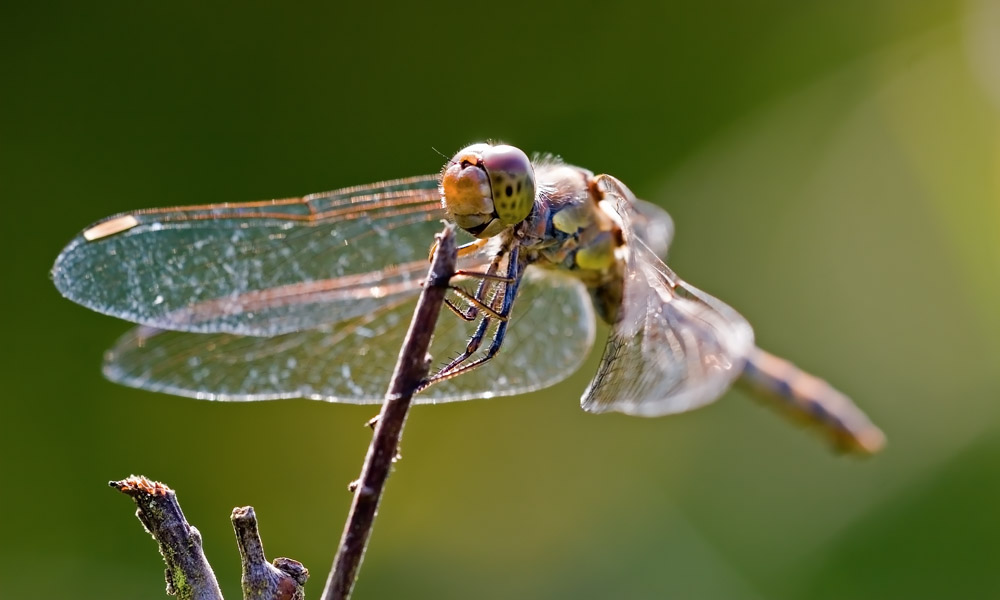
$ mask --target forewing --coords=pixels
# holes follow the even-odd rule
[[[423,176],[283,200],[143,210],[110,217],[81,232],[59,255],[51,275],[64,296],[96,311],[157,328],[188,331],[270,336],[309,328],[370,313],[399,294],[412,294],[426,270],[428,250],[442,218],[437,176]]]
[[[245,401],[298,397],[346,403],[381,403],[405,333],[410,323],[416,295],[412,293],[389,300],[376,311],[314,328],[266,338],[219,333],[199,334],[138,327],[125,334],[106,356],[104,372],[113,381],[148,390],[212,400]],[[586,357],[594,338],[594,317],[587,292],[577,280],[529,268],[521,287],[504,347],[494,359],[478,369],[430,387],[414,399],[419,404],[518,394],[552,385],[575,371]],[[465,348],[473,326],[447,311],[441,314],[431,347],[434,364],[442,364]]]
[[[741,372],[747,356],[754,346],[752,329],[745,319],[729,306],[679,279],[631,228],[634,211],[627,188],[612,177],[602,176],[600,184],[606,198],[613,201],[622,223],[625,240],[626,261],[622,308],[610,334],[598,372],[580,401],[584,409],[594,413],[614,411],[641,416],[656,416],[686,411],[716,400]]]

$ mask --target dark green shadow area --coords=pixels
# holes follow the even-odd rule
[[[993,432],[979,440],[922,480],[903,489],[845,532],[840,540],[827,546],[816,574],[797,597],[810,599],[963,598],[1000,598],[1000,570],[997,566],[998,554],[985,551],[996,547],[1000,535],[1000,436]]]

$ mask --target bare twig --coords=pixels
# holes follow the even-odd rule
[[[259,534],[255,512],[251,506],[234,508],[231,519],[233,523],[242,560],[242,584],[244,600],[304,600],[303,587],[309,576],[308,570],[299,562],[288,558],[276,558],[272,564],[267,562]]]
[[[134,475],[124,480],[108,482],[111,486],[130,496],[138,506],[137,517],[157,542],[166,564],[167,593],[183,600],[222,600],[222,595],[214,574],[202,550],[202,542],[199,532],[186,521],[174,491],[162,483]],[[243,600],[304,600],[303,587],[310,574],[300,562],[286,558],[275,559],[273,565],[266,562],[253,508],[249,506],[233,509],[232,519],[243,564]]]
[[[432,258],[430,270],[401,350],[362,470],[361,476],[354,489],[354,497],[336,556],[322,596],[322,600],[343,600],[350,597],[371,531],[376,513],[392,463],[397,454],[399,441],[413,394],[427,375],[429,367],[427,352],[446,291],[445,287],[455,271],[456,253],[453,228],[449,224],[438,237],[438,242]]]
[[[183,600],[222,600],[222,594],[213,571],[203,553],[200,532],[186,521],[173,490],[162,484],[140,476],[133,476],[121,481],[110,481],[109,485],[130,496],[137,506],[137,516],[145,528],[155,539],[166,564],[167,593]]]

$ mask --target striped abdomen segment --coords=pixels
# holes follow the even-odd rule
[[[740,381],[743,386],[753,391],[758,399],[775,408],[793,420],[814,427],[827,436],[839,451],[872,454],[884,447],[885,436],[852,401],[825,381],[803,371],[791,363],[756,347],[747,359]]]

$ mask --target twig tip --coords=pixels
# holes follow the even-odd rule
[[[140,493],[144,493],[153,496],[164,496],[174,491],[171,488],[164,484],[155,480],[151,480],[143,476],[131,475],[127,478],[119,481],[108,481],[109,486],[129,495],[135,495]]]

